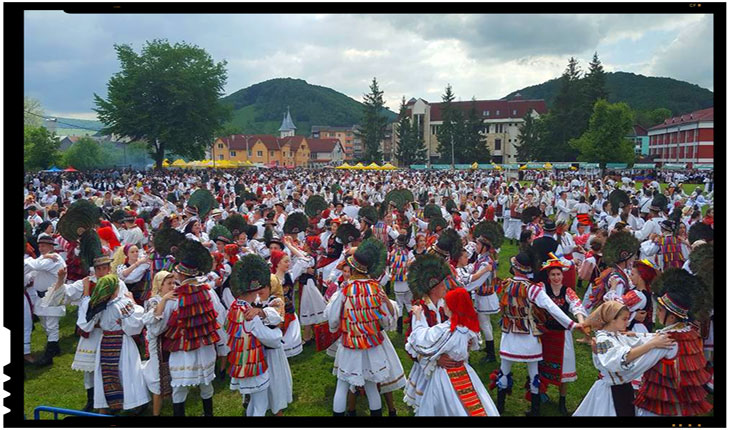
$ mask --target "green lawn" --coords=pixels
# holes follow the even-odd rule
[[[70,369],[78,337],[74,332],[76,307],[68,307],[66,316],[61,321],[61,344],[62,356],[54,358],[54,366],[40,369],[26,367],[25,395],[24,413],[31,418],[34,407],[44,405],[75,409],[81,409],[86,401],[82,373]],[[323,352],[315,352],[313,347],[307,347],[301,354],[289,360],[294,382],[293,389],[294,402],[284,411],[284,415],[299,416],[330,416],[336,379],[332,374],[333,360]],[[572,383],[567,396],[567,408],[574,411],[597,378],[597,371],[592,364],[590,347],[575,342],[578,380]],[[227,383],[215,379],[214,412],[217,416],[240,416],[242,412],[241,395],[229,389]],[[529,408],[529,404],[524,398],[525,391],[523,387],[527,377],[526,364],[517,364],[512,368],[515,384],[513,395],[507,398],[505,416],[522,416]],[[488,375],[499,366],[499,362],[483,365],[478,363],[484,356],[483,351],[471,352],[470,363],[477,371],[484,385],[489,385]],[[517,247],[506,241],[501,250],[499,272],[500,279],[509,277],[509,257],[516,255]],[[404,336],[391,331],[390,337],[401,359],[407,377],[413,363],[404,350]],[[190,391],[186,405],[186,413],[190,416],[202,416],[202,406],[197,388]],[[559,416],[557,408],[558,390],[552,385],[548,392],[551,401],[542,405],[541,412],[542,416]],[[32,348],[34,354],[41,354],[45,344],[45,336],[40,325],[36,323],[36,329],[33,333]],[[400,390],[393,393],[399,416],[409,416],[413,413],[402,401],[403,394]],[[367,399],[358,398],[357,409],[359,415],[369,415]],[[496,315],[491,318],[495,333],[495,349],[499,348],[500,334]],[[168,416],[172,415],[171,401],[166,399],[162,413]],[[580,289],[578,293],[581,298],[585,289]],[[491,393],[496,404],[496,391]],[[151,415],[151,406],[144,415]]]

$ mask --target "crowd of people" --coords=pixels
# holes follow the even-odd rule
[[[713,390],[713,193],[711,180],[687,194],[683,184],[616,176],[586,177],[578,173],[542,174],[526,182],[497,171],[367,171],[251,169],[234,171],[180,170],[26,174],[25,181],[24,350],[26,365],[51,366],[59,353],[59,325],[66,312],[75,312],[78,341],[71,369],[80,372],[87,395],[84,411],[140,413],[151,404],[153,416],[161,414],[163,398],[171,396],[174,416],[184,416],[189,387],[198,386],[205,416],[213,416],[214,378],[224,379],[240,396],[246,416],[281,415],[291,402],[294,383],[288,360],[310,347],[333,358],[333,416],[355,415],[356,395],[366,396],[371,416],[397,415],[393,396],[400,395],[417,416],[500,416],[514,388],[513,367],[525,364],[529,376],[524,385],[530,416],[538,416],[549,385],[559,386],[559,413],[568,416],[696,416],[712,410],[706,395]],[[575,412],[567,409],[566,396],[577,376],[574,341],[588,344],[599,376]],[[497,369],[483,382],[472,366],[500,361]],[[31,336],[46,336],[43,354],[31,354]],[[404,349],[414,362],[407,375],[395,349]],[[405,333],[405,344],[394,345],[387,332]],[[470,351],[485,351],[481,363],[470,363]],[[499,278],[498,267],[509,267],[509,277]],[[496,389],[496,404],[488,392]]]

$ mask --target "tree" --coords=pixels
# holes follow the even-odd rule
[[[425,161],[426,151],[421,131],[417,121],[412,121],[407,113],[405,97],[403,97],[399,113],[399,119],[394,131],[397,133],[398,144],[396,150],[396,158],[401,166],[407,166]]]
[[[370,93],[364,95],[363,119],[361,128],[357,134],[360,136],[364,149],[363,160],[365,163],[378,162],[382,162],[382,153],[380,149],[381,142],[384,136],[387,123],[387,119],[384,115],[385,107],[384,108],[383,92],[379,88],[375,76],[370,86]]]
[[[37,99],[26,96],[24,96],[24,125],[29,126],[35,127],[39,127],[43,125],[43,119],[44,113],[39,100]]]
[[[577,138],[586,130],[591,111],[585,102],[585,95],[584,86],[581,80],[581,72],[577,60],[571,57],[565,71],[560,79],[560,87],[550,114],[544,119],[545,139],[546,148],[550,148],[549,153],[540,155],[547,155],[547,161],[575,161],[575,153],[569,143],[570,139]]]
[[[475,162],[480,163],[489,162],[491,159],[491,155],[483,135],[481,134],[484,127],[482,120],[479,115],[476,104],[476,100],[473,96],[469,113],[464,123],[464,156],[461,163],[471,163]]]
[[[57,136],[44,127],[31,127],[29,126],[24,128],[24,148],[26,157],[24,156],[25,167],[28,169],[47,169],[58,162],[60,158],[60,142]]]
[[[226,61],[215,63],[206,51],[194,45],[179,43],[172,45],[165,40],[154,40],[147,43],[139,56],[129,45],[114,45],[121,66],[121,71],[112,76],[108,83],[108,100],[103,99],[94,93],[99,120],[108,125],[101,131],[129,137],[133,140],[145,140],[158,168],[162,166],[166,151],[193,158],[201,158],[213,140],[215,133],[231,115],[231,107],[219,102],[227,78]]]
[[[579,138],[571,140],[570,145],[579,152],[579,161],[597,162],[603,165],[608,162],[632,163],[634,159],[634,144],[626,137],[631,129],[633,123],[631,110],[626,103],[619,103],[611,104],[600,98],[594,106],[594,110],[590,120],[588,130]]]
[[[642,126],[643,127],[648,128],[661,123],[666,119],[672,117],[672,111],[666,108],[657,108],[652,110],[640,110],[634,111],[634,123]]]
[[[454,159],[456,150],[457,134],[456,130],[460,112],[456,111],[452,103],[455,98],[451,85],[448,84],[442,97],[441,111],[442,123],[438,128],[437,135],[438,143],[437,150],[441,156],[439,158],[442,163],[446,162],[451,164],[452,158],[452,141],[454,144]]]
[[[548,159],[543,155],[545,152],[545,140],[542,135],[544,131],[543,123],[540,118],[535,119],[529,111],[524,117],[524,121],[519,127],[519,133],[518,137],[519,145],[515,145],[517,152],[517,157],[518,161],[530,161]]]
[[[595,52],[592,60],[589,64],[589,70],[584,79],[584,85],[586,101],[588,108],[592,113],[593,106],[598,99],[608,99],[608,92],[606,88],[606,74],[596,52]]]
[[[104,161],[101,148],[98,142],[89,137],[82,137],[65,151],[63,155],[63,160],[65,165],[69,165],[79,170],[89,170],[103,167]]]

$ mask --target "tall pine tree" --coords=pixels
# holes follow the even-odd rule
[[[448,84],[442,97],[441,110],[442,124],[439,126],[437,134],[438,142],[437,150],[440,155],[440,161],[443,163],[451,163],[452,159],[452,141],[454,144],[454,151],[456,151],[457,135],[456,125],[458,113],[452,103],[455,98],[450,84]]]
[[[407,113],[405,97],[404,96],[400,107],[399,118],[396,128],[398,139],[398,144],[396,150],[396,158],[401,166],[405,167],[414,164],[420,163],[425,160],[426,150],[423,139],[421,130],[417,121],[412,121]]]
[[[363,161],[368,164],[374,162],[382,162],[381,142],[384,136],[387,123],[387,119],[383,114],[385,110],[383,96],[383,92],[379,88],[375,76],[370,86],[370,93],[364,95],[363,105],[364,103],[362,126],[358,134],[361,139],[364,148]]]
[[[482,120],[479,115],[476,104],[475,98],[473,97],[469,113],[464,125],[464,145],[465,149],[464,158],[461,162],[470,164],[474,162],[481,163],[489,162],[491,159],[491,155],[485,139],[481,133],[484,127]]]
[[[576,154],[569,144],[570,140],[580,136],[587,127],[588,118],[591,112],[586,110],[584,91],[580,68],[576,59],[571,57],[565,71],[560,79],[560,88],[549,116],[544,119],[548,152],[539,154],[544,161],[575,161]]]
[[[530,111],[524,116],[524,121],[519,127],[519,133],[518,137],[519,145],[515,145],[517,152],[517,159],[522,162],[535,161],[546,159],[545,142],[542,119],[533,117]]]
[[[608,92],[606,88],[606,74],[596,52],[595,52],[592,60],[589,64],[589,70],[584,79],[584,85],[586,101],[588,104],[588,109],[591,113],[593,110],[593,106],[598,99],[608,99]]]

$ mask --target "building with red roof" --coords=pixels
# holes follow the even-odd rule
[[[529,114],[536,118],[547,113],[547,106],[544,100],[525,100],[518,94],[510,100],[476,100],[476,107],[484,125],[483,135],[489,148],[495,163],[513,163],[517,161],[517,152],[515,144],[518,144],[519,127],[524,121],[524,117]],[[417,121],[424,133],[424,140],[428,156],[433,163],[439,156],[437,135],[439,127],[443,124],[442,115],[442,109],[443,103],[430,103],[422,99],[412,98],[407,105],[407,109],[412,121]],[[472,101],[452,102],[453,106],[463,112],[466,117],[472,108]]]
[[[697,164],[714,164],[714,107],[703,109],[666,119],[660,124],[650,127],[647,131],[649,138],[649,155],[657,163],[684,163]]]

